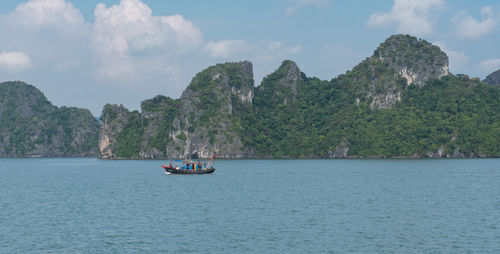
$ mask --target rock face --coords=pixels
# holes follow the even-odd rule
[[[494,72],[487,76],[483,82],[489,85],[494,86],[500,86],[500,70],[498,70]]]
[[[429,79],[438,79],[449,74],[448,67],[448,58],[444,52],[440,50],[438,46],[433,45],[424,40],[420,40],[414,37],[407,35],[393,35],[384,42],[374,51],[374,55],[361,63],[352,70],[366,75],[353,77],[354,83],[359,84],[361,92],[371,101],[371,109],[386,109],[391,108],[397,102],[401,101],[401,93],[407,86],[414,85],[420,88],[424,86]],[[404,78],[405,82],[401,82],[400,78]]]
[[[257,156],[267,158],[275,151],[280,150],[277,140],[293,140],[296,138],[291,130],[297,126],[290,122],[290,116],[297,112],[297,108],[301,99],[307,91],[306,77],[294,62],[289,60],[284,60],[277,70],[265,77],[260,85],[256,88],[253,107],[244,124],[244,130],[242,137],[245,143],[259,151]],[[283,154],[279,155],[283,157],[295,157],[295,154]]]
[[[221,64],[210,67],[195,76],[180,98],[180,114],[173,121],[173,128],[169,135],[173,142],[168,144],[168,155],[172,157],[186,157],[194,154],[203,158],[209,158],[213,152],[217,152],[219,158],[239,158],[252,156],[252,151],[243,145],[238,134],[238,128],[240,128],[239,119],[240,114],[251,109],[253,94],[253,77],[252,66],[250,62],[238,62]]]
[[[348,144],[345,143],[345,141],[343,141],[338,145],[336,146],[334,151],[330,151],[328,157],[331,158],[347,158],[348,156],[349,148]]]
[[[258,88],[259,93],[263,96],[267,96],[265,103],[271,105],[266,105],[269,107],[273,105],[281,105],[279,104],[288,105],[289,103],[293,103],[297,101],[298,91],[298,84],[304,81],[304,75],[300,70],[296,63],[290,60],[284,60],[278,69],[273,73],[267,76],[263,82]]]
[[[104,159],[127,158],[157,159],[166,157],[165,150],[168,142],[173,142],[169,136],[172,126],[173,119],[178,115],[179,100],[175,100],[164,96],[159,95],[151,99],[141,102],[141,113],[134,111],[131,112],[122,105],[112,105],[108,104],[104,106],[101,118],[102,120],[101,130],[99,134],[99,157]]]
[[[182,95],[180,99],[176,100],[163,96],[158,96],[150,100],[143,101],[141,105],[141,113],[135,112],[130,112],[121,106],[106,105],[103,111],[103,122],[99,140],[100,158],[163,158],[167,157],[180,158],[195,156],[202,158],[209,158],[215,151],[218,158],[232,158],[253,157],[253,151],[249,148],[244,146],[239,136],[241,129],[240,117],[252,107],[254,87],[252,64],[246,61],[242,62],[219,64],[208,68],[197,74]]]
[[[179,115],[180,99],[173,99],[159,95],[150,100],[146,100],[141,103],[141,117],[144,128],[143,138],[140,145],[140,151],[139,158],[148,158],[152,159],[163,158],[167,156],[167,143],[174,141],[170,136],[173,126],[173,119]]]
[[[97,155],[97,137],[99,129],[99,124],[89,110],[70,107],[59,107],[53,106],[39,90],[21,81],[0,83],[0,157],[92,157]]]
[[[180,158],[191,157],[209,158],[214,151],[222,158],[423,158],[500,157],[500,136],[498,121],[500,109],[500,88],[488,87],[477,79],[471,79],[465,75],[455,75],[448,73],[448,57],[437,46],[407,35],[394,35],[381,44],[372,55],[346,73],[328,81],[307,77],[293,61],[286,60],[272,73],[266,76],[260,85],[254,89],[251,62],[226,63],[212,66],[197,74],[179,99],[160,96],[141,102],[141,112],[129,111],[121,106],[107,105],[103,111],[100,141],[100,157],[105,158],[142,158],[146,159],[172,157]]]
[[[130,112],[122,105],[115,105],[105,104],[101,118],[102,121],[101,126],[101,130],[99,134],[99,147],[100,157],[108,159],[119,157],[114,153],[117,142],[118,133],[122,131],[127,125],[129,121],[130,116]]]
[[[438,79],[449,74],[448,58],[444,52],[437,46],[431,44],[424,40],[420,40],[414,37],[407,35],[394,35],[390,37],[376,49],[373,57],[378,59],[390,68],[407,80],[407,85],[413,84],[419,87],[423,87],[430,78]]]

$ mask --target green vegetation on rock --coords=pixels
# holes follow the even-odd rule
[[[108,116],[101,132],[110,134],[103,140],[116,140],[108,144],[118,150],[103,157],[125,157],[144,158],[183,157],[196,153],[206,158],[213,152],[218,152],[218,156],[228,158],[255,157],[278,158],[397,157],[500,157],[500,87],[488,86],[477,79],[461,74],[455,75],[448,73],[448,58],[437,46],[407,35],[395,35],[390,37],[374,51],[374,55],[366,59],[349,71],[329,81],[307,77],[293,61],[285,60],[277,70],[266,77],[254,90],[251,63],[245,62],[219,64],[208,68],[196,75],[179,100],[158,96],[142,103],[142,112],[119,113],[124,110],[116,106],[114,114],[105,107],[103,114]],[[113,124],[120,127],[117,133],[111,132]]]
[[[88,110],[70,107],[54,107],[39,90],[32,86],[20,81],[0,83],[0,157],[83,157],[96,156],[98,140],[99,125],[97,121]]]
[[[243,139],[247,145],[255,147],[257,156],[264,157],[332,157],[336,148],[343,142],[349,146],[349,156],[360,157],[422,157],[426,156],[433,157],[441,147],[444,155],[473,157],[478,156],[496,157],[500,155],[500,89],[488,86],[460,75],[456,76],[450,75],[439,79],[430,80],[422,89],[411,85],[402,93],[402,100],[389,109],[370,109],[369,101],[359,101],[358,106],[349,88],[342,79],[336,79],[331,82],[322,82],[316,79],[307,79],[301,87],[296,105],[286,107],[282,104],[271,108],[267,105],[261,108],[265,113],[250,116],[251,128],[244,135]],[[254,106],[261,107],[256,98]]]
[[[173,129],[172,121],[179,112],[179,106],[180,100],[158,95],[152,99],[143,101],[141,104],[143,115],[148,115],[151,117],[146,117],[142,120],[145,126],[151,126],[151,128],[158,126],[158,128],[149,135],[149,139],[147,141],[147,146],[162,152],[162,156],[166,156],[163,152],[171,138],[169,138],[169,132]]]

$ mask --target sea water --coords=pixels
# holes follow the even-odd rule
[[[216,160],[216,172],[211,175],[166,175],[161,167],[161,161],[151,161],[79,159],[0,159],[0,253],[349,253],[500,253],[500,159],[437,160]]]

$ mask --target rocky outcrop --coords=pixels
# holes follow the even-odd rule
[[[430,158],[441,158],[445,157],[444,148],[443,146],[440,146],[438,150],[436,152],[432,152],[430,151],[426,153],[425,157]]]
[[[252,64],[247,61],[242,62],[228,63],[212,66],[197,74],[183,93],[180,99],[175,100],[164,96],[157,96],[152,99],[143,101],[141,105],[141,113],[128,111],[122,106],[105,105],[103,112],[103,120],[99,140],[100,158],[138,158],[145,159],[198,157],[203,158],[209,158],[215,151],[218,158],[234,158],[253,157],[252,149],[243,145],[238,133],[241,129],[240,119],[252,106],[254,86]]]
[[[179,115],[180,99],[174,99],[164,96],[159,95],[151,99],[141,102],[141,121],[144,127],[144,132],[140,146],[140,151],[139,158],[155,159],[164,158],[168,155],[167,149],[167,143],[172,142],[172,138],[170,138],[169,134],[172,130],[173,119]]]
[[[127,125],[129,120],[129,116],[130,112],[122,105],[116,105],[106,104],[103,109],[101,120],[101,130],[99,134],[99,148],[100,158],[107,159],[116,158],[118,157],[115,152],[115,148],[117,141],[118,135]]]
[[[499,86],[500,88],[500,70],[497,70],[486,77],[483,82],[489,85],[494,86]]]
[[[487,157],[483,155],[478,155],[473,153],[467,154],[462,153],[458,147],[454,149],[451,151],[445,152],[444,150],[444,146],[440,146],[438,150],[434,152],[432,151],[427,152],[424,157],[427,158],[478,158]]]
[[[164,96],[159,95],[150,100],[146,100],[141,103],[142,112],[134,111],[130,111],[122,105],[112,105],[108,104],[104,106],[103,112],[101,117],[102,121],[101,130],[99,134],[99,157],[105,159],[119,159],[123,158],[148,159],[157,159],[166,157],[165,151],[166,145],[169,139],[168,134],[171,129],[172,120],[177,114],[177,107],[178,101]]]
[[[216,152],[219,158],[456,158],[490,156],[500,156],[498,121],[500,90],[494,87],[485,92],[485,86],[477,79],[471,79],[464,75],[449,74],[447,55],[437,47],[425,41],[406,35],[393,35],[376,49],[373,56],[367,58],[348,72],[328,81],[306,76],[293,61],[286,60],[272,73],[266,76],[254,91],[252,65],[248,62],[225,63],[209,67],[196,75],[178,100],[159,95],[141,103],[141,112],[127,110],[120,106],[106,106],[102,117],[103,121],[100,139],[101,158],[139,158],[146,159],[198,157],[207,158]]]
[[[301,74],[300,70],[297,65],[292,61],[288,60],[284,60],[280,68],[281,69],[283,69],[284,73],[286,73],[280,80],[280,82],[279,82],[284,89],[288,89],[292,91],[291,98],[290,96],[292,102],[296,102],[297,100],[297,84],[298,82],[301,78]],[[283,104],[286,105],[289,98],[289,97],[285,97]]]
[[[440,50],[438,46],[433,45],[424,40],[420,40],[414,37],[407,35],[393,35],[380,45],[374,52],[373,56],[365,60],[353,69],[353,72],[357,74],[361,73],[364,75],[351,75],[354,84],[358,84],[358,90],[370,100],[370,109],[388,109],[400,101],[402,92],[407,86],[414,85],[420,88],[424,86],[431,79],[438,79],[449,74],[448,67],[448,58],[444,52]],[[400,79],[404,79],[403,83]]]
[[[332,151],[329,151],[328,157],[331,158],[347,158],[350,149],[348,143],[344,142],[346,141],[341,141],[341,143],[335,147],[336,148]]]
[[[238,128],[240,128],[239,119],[243,111],[251,110],[253,95],[253,77],[252,66],[250,62],[225,63],[210,67],[196,75],[191,83],[183,93],[180,99],[179,115],[173,119],[172,130],[168,136],[173,140],[167,144],[168,157],[189,157],[193,155],[204,158],[209,158],[215,151],[218,158],[240,158],[251,157],[253,153],[249,147],[244,146],[239,136]]]
[[[88,110],[71,107],[57,107],[51,104],[43,94],[36,88],[23,82],[17,81],[0,83],[0,157],[92,157],[97,155],[97,137],[99,129],[99,124],[97,120]]]
[[[447,55],[436,46],[424,40],[407,35],[394,35],[390,37],[376,49],[373,57],[377,58],[391,69],[407,80],[407,85],[413,84],[419,87],[423,87],[429,79],[438,79],[449,74],[449,65]]]
[[[258,88],[260,93],[270,95],[272,98],[272,103],[275,105],[281,105],[279,104],[288,105],[289,103],[293,103],[297,101],[298,91],[298,84],[304,81],[304,75],[300,70],[296,63],[290,60],[284,60],[276,71],[266,77],[263,82]]]

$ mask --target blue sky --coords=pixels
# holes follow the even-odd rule
[[[275,70],[283,59],[292,59],[307,75],[329,80],[348,70],[365,58],[370,56],[375,48],[389,36],[396,33],[410,34],[439,45],[449,56],[451,73],[463,73],[482,79],[500,66],[500,1],[486,0],[422,0],[418,1],[406,0],[351,1],[327,0],[231,1],[227,0],[201,1],[171,0],[167,1],[153,0],[2,0],[0,4],[0,80],[23,80],[38,87],[54,104],[89,108],[98,117],[105,103],[123,104],[131,109],[139,109],[140,101],[160,94],[178,98],[195,74],[210,65],[228,61],[249,60],[253,62],[256,85],[268,74]]]

